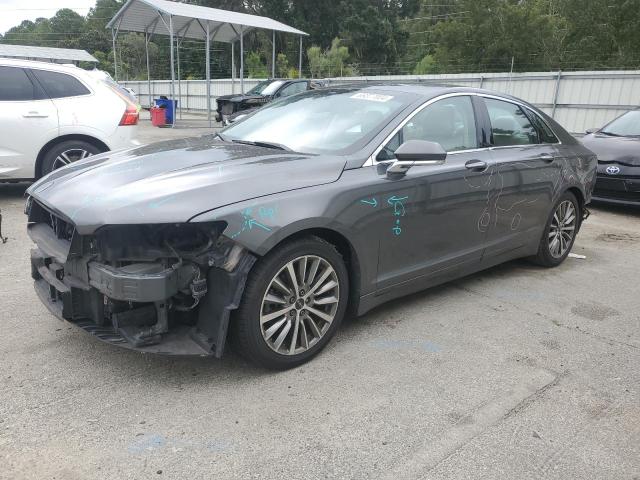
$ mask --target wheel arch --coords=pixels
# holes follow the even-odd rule
[[[584,217],[585,219],[586,203],[586,197],[582,189],[575,185],[574,186],[568,187],[565,191],[573,194],[576,198],[578,202],[578,206],[580,211],[578,224],[576,234],[580,231],[582,224]]]
[[[333,246],[343,258],[346,266],[349,278],[349,295],[348,312],[352,313],[357,311],[360,293],[361,279],[361,269],[360,260],[353,244],[345,235],[334,229],[327,227],[310,227],[294,232],[283,238],[268,251],[285,243],[301,238],[310,236],[319,238]]]
[[[35,173],[35,179],[42,177],[42,163],[45,155],[50,149],[63,142],[71,140],[75,140],[84,141],[91,144],[105,152],[110,150],[106,144],[97,138],[88,135],[78,134],[70,134],[57,137],[51,140],[41,148],[36,158]]]
[[[568,192],[570,192],[575,195],[579,203],[579,208],[580,206],[581,213],[584,212],[585,204],[586,200],[585,196],[583,192],[580,188],[576,186],[572,186],[567,189]]]

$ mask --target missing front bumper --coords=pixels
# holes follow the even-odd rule
[[[86,282],[66,272],[64,267],[38,249],[34,249],[31,254],[32,274],[38,296],[48,309],[58,318],[72,323],[105,342],[142,352],[172,355],[222,356],[224,349],[230,313],[238,306],[247,274],[256,259],[248,254],[240,260],[231,273],[219,268],[210,268],[206,284],[218,286],[206,295],[189,323],[182,323],[175,312],[170,309],[171,298],[183,280],[181,276],[188,275],[188,271],[167,269],[153,272],[154,267],[130,266],[121,270],[99,264],[88,263],[89,278]],[[114,299],[128,304],[129,308],[112,311],[110,307]]]

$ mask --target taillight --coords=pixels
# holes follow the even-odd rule
[[[139,118],[138,107],[130,103],[126,103],[128,104],[119,124],[121,126],[126,126],[137,125]]]
[[[121,92],[118,87],[119,86],[104,82],[108,87],[122,99],[124,100],[127,106],[119,124],[121,126],[130,126],[137,125],[139,118],[139,113],[138,106],[131,101],[128,96]]]

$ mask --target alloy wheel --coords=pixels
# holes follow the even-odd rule
[[[337,273],[328,261],[318,256],[309,255],[299,257],[287,263],[271,280],[262,301],[260,316],[260,325],[263,338],[269,347],[278,354],[287,355],[301,354],[316,345],[326,334],[335,318],[340,300],[340,287]]]
[[[76,148],[67,150],[58,155],[55,159],[52,166],[52,170],[55,170],[76,161],[81,160],[88,157],[93,154],[81,148]]]
[[[565,200],[558,205],[551,221],[548,238],[549,244],[549,251],[554,258],[561,258],[571,246],[574,238],[577,221],[577,212],[573,203],[569,200]]]

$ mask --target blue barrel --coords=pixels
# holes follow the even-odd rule
[[[154,101],[157,106],[165,109],[166,124],[171,125],[174,123],[174,114],[177,108],[178,102],[177,100],[161,99],[155,99]]]

